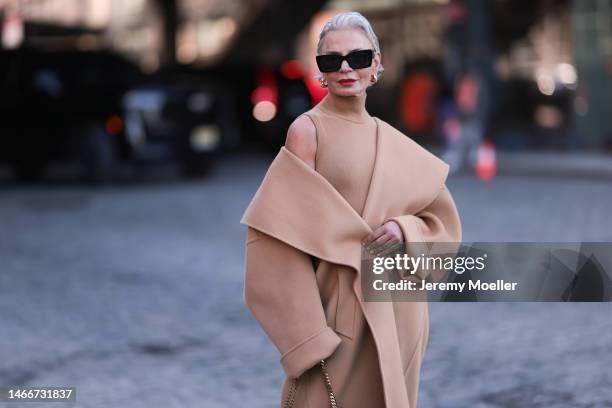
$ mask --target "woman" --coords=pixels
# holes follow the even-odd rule
[[[281,396],[282,406],[307,407],[341,406],[346,408],[369,407],[407,408],[416,406],[420,367],[427,342],[429,328],[427,302],[374,302],[365,300],[362,285],[365,272],[361,270],[362,248],[378,251],[381,245],[402,242],[461,242],[461,226],[454,202],[445,184],[449,166],[378,117],[371,117],[365,109],[366,90],[377,82],[383,70],[378,41],[368,21],[358,12],[337,14],[324,25],[319,38],[317,64],[321,73],[318,80],[329,92],[319,104],[296,119],[289,128],[285,144],[274,160],[241,220],[247,226],[244,298],[246,303],[281,354],[281,364],[286,374]],[[417,271],[418,278],[427,279],[425,272]]]

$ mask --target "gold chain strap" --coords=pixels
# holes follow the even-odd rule
[[[288,396],[284,404],[284,408],[289,408],[293,407],[297,385],[297,379],[293,379],[291,383],[291,387],[289,391]]]
[[[323,359],[320,363],[326,386],[329,397],[330,403],[330,407],[333,408],[339,408],[336,402],[335,396],[333,391],[331,382],[329,374],[327,370],[327,365],[325,360]]]
[[[330,408],[342,408],[337,405],[335,396],[333,390],[329,374],[327,370],[327,363],[323,358],[320,362],[320,364],[326,387],[329,396],[330,404]],[[284,408],[289,408],[293,407],[296,392],[297,388],[297,379],[293,379],[291,383],[291,387],[289,391],[288,396],[284,404]]]

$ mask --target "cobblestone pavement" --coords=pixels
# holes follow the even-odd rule
[[[4,186],[0,192],[0,357],[0,386],[76,386],[77,407],[182,407],[277,407],[282,376],[277,352],[243,304],[242,289],[244,227],[238,221],[265,172],[271,157],[241,154],[227,157],[208,179],[187,181],[169,177],[96,189],[58,183],[42,186]],[[609,304],[512,303],[448,304],[430,304],[431,324],[428,349],[422,371],[419,407],[612,407],[612,311]],[[487,184],[464,175],[451,178],[448,183],[462,217],[465,241],[612,241],[612,219],[608,218],[612,194],[609,181],[553,178],[500,177]],[[0,404],[9,407],[49,407],[45,404]],[[74,406],[54,402],[53,407]]]

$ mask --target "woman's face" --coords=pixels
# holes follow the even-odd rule
[[[342,96],[352,96],[364,94],[371,81],[372,74],[376,74],[381,58],[380,51],[374,54],[371,66],[363,69],[356,69],[351,68],[346,60],[342,61],[341,68],[337,71],[322,74],[328,83],[328,92]],[[327,33],[324,38],[321,53],[324,54],[336,52],[344,56],[356,49],[373,49],[373,47],[361,29],[350,29],[334,30]],[[346,79],[354,79],[354,82],[347,84],[339,82]]]

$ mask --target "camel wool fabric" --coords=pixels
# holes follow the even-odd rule
[[[419,374],[428,339],[429,321],[427,302],[364,301],[361,278],[362,239],[380,225],[392,220],[398,223],[407,242],[460,242],[462,234],[459,214],[446,184],[449,166],[444,162],[383,120],[373,116],[375,126],[357,125],[349,134],[374,128],[375,136],[363,134],[363,146],[375,146],[373,157],[361,156],[362,161],[373,163],[373,168],[362,170],[360,178],[367,178],[353,190],[342,191],[341,183],[334,181],[332,143],[348,143],[335,135],[348,134],[341,122],[316,107],[307,112],[317,127],[318,146],[327,146],[316,156],[321,168],[313,169],[285,147],[280,148],[240,221],[247,226],[245,248],[244,302],[279,351],[281,365],[286,375],[281,394],[280,407],[285,402],[292,379],[298,379],[294,408],[329,407],[329,399],[319,365],[320,359],[325,359],[338,405],[347,408],[416,408]],[[318,265],[312,264],[313,257],[319,260]],[[427,279],[421,272],[418,278]]]

